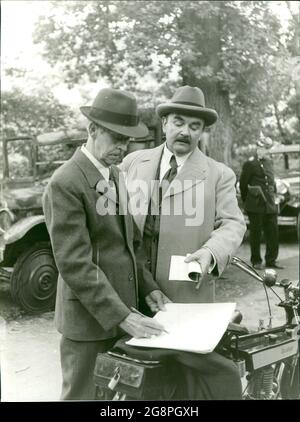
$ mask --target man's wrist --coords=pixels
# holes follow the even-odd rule
[[[211,249],[207,246],[202,246],[203,249],[206,249],[210,252],[211,256],[211,262],[208,269],[207,274],[210,274],[214,269],[217,263],[216,257],[215,256]]]

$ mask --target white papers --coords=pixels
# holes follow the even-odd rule
[[[198,282],[198,274],[200,277],[202,272],[200,264],[198,262],[194,261],[187,263],[184,262],[186,256],[173,255],[171,256],[169,276],[169,281],[174,280],[191,281]]]
[[[166,311],[160,311],[155,315],[154,319],[161,323],[168,332],[155,337],[149,338],[131,339],[126,343],[133,346],[156,348],[163,348],[188,351],[198,353],[208,353],[214,350],[226,330],[235,309],[236,303],[204,303],[206,304],[190,303],[186,304],[180,303],[166,303]]]

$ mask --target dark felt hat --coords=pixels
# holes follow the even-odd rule
[[[129,137],[137,138],[141,138],[148,135],[148,129],[144,123],[140,121],[138,114],[136,98],[131,93],[110,88],[105,88],[100,90],[93,103],[92,106],[86,106],[80,107],[80,111],[91,121],[113,131]]]
[[[204,95],[201,89],[197,87],[184,86],[177,89],[170,101],[165,103],[159,104],[156,109],[157,114],[161,117],[172,113],[176,113],[200,118],[204,120],[206,126],[209,126],[216,122],[218,118],[218,114],[214,109],[206,108]]]

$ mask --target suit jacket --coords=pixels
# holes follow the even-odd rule
[[[171,255],[185,255],[193,252],[205,245],[214,253],[217,262],[216,275],[220,275],[224,270],[242,241],[246,228],[243,216],[237,204],[235,185],[235,176],[232,170],[223,164],[206,157],[197,147],[184,163],[183,167],[172,182],[162,198],[161,207],[160,231],[158,249],[156,280],[160,287],[173,301],[184,302],[214,302],[214,281],[211,275],[206,276],[199,290],[195,290],[194,283],[182,281],[169,281],[169,270]],[[125,173],[132,206],[137,208],[131,212],[142,234],[143,232],[152,189],[151,182],[155,177],[164,145],[156,148],[134,152],[125,157],[120,167]],[[172,215],[168,215],[168,209],[178,210]],[[136,206],[138,198],[140,206],[139,211]],[[157,198],[153,197],[152,201],[157,203]]]
[[[129,306],[138,306],[138,296],[147,294],[157,287],[141,260],[137,268],[135,251],[140,247],[140,240],[136,235],[139,231],[134,229],[133,219],[126,212],[126,195],[125,184],[119,188],[119,200],[114,194],[113,190],[105,187],[105,180],[86,156],[78,149],[70,160],[58,169],[53,175],[44,193],[43,204],[46,222],[50,237],[55,260],[59,271],[55,316],[56,326],[61,333],[74,340],[96,340],[110,338],[119,334],[118,324],[130,313]],[[118,205],[121,215],[101,215],[105,204],[111,207]],[[117,183],[119,171],[115,166],[113,171]],[[138,275],[145,275],[138,286]],[[99,181],[104,182],[100,187]]]
[[[261,160],[256,157],[251,157],[248,161],[244,163],[240,178],[240,184],[241,196],[244,203],[244,207],[246,211],[256,213],[262,213],[273,214],[277,213],[277,206],[275,203],[275,198],[276,186],[274,178],[273,162],[269,159],[263,159]],[[250,185],[259,186],[264,194],[259,194],[259,192],[253,192],[247,188]]]

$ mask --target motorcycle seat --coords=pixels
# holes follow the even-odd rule
[[[137,360],[143,363],[154,364],[158,364],[164,361],[178,353],[176,350],[166,349],[153,348],[149,348],[130,346],[125,343],[132,337],[124,336],[117,341],[112,349],[108,353],[115,355],[113,356],[119,355],[120,357],[129,359],[133,360]]]

